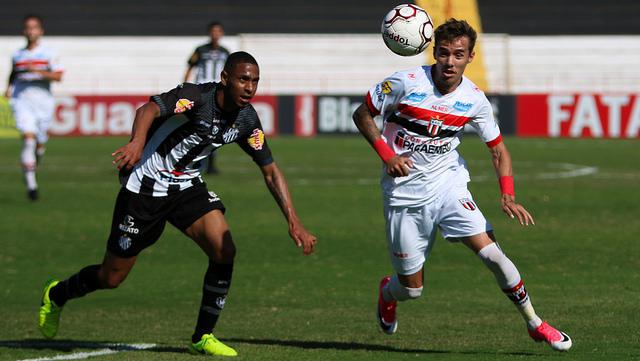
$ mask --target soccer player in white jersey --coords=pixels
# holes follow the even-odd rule
[[[27,41],[27,46],[13,53],[12,60],[12,67],[5,96],[9,97],[17,127],[22,134],[23,144],[21,155],[21,161],[29,199],[34,200],[38,199],[38,188],[36,180],[36,169],[37,161],[44,155],[46,143],[48,139],[48,132],[54,113],[54,100],[50,90],[50,83],[54,81],[61,81],[63,73],[62,66],[58,63],[56,55],[52,49],[40,43],[44,32],[42,19],[36,15],[26,15],[23,20],[24,29],[23,34]]]
[[[397,302],[419,298],[423,289],[423,266],[434,244],[436,232],[439,228],[445,239],[454,242],[461,242],[474,252],[493,273],[499,286],[513,302],[524,318],[530,336],[537,341],[545,341],[555,350],[566,351],[573,345],[568,335],[552,327],[536,314],[517,268],[498,246],[492,228],[476,205],[467,187],[470,177],[464,161],[456,150],[460,142],[465,124],[473,126],[488,147],[500,184],[502,209],[509,217],[517,219],[522,225],[534,225],[534,219],[523,206],[515,202],[515,197],[511,158],[493,116],[492,108],[484,93],[463,75],[465,68],[473,59],[476,33],[467,22],[450,19],[435,30],[434,58],[435,64],[397,72],[379,83],[368,92],[365,102],[354,113],[354,121],[360,131],[385,163],[381,182],[389,252],[395,275],[384,277],[380,283],[378,302],[378,322],[384,332],[392,334],[397,330],[396,310]],[[380,114],[384,120],[382,134],[377,128],[373,118]]]

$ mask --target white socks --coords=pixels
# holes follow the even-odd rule
[[[510,261],[495,242],[486,246],[479,251],[478,255],[485,264],[493,273],[499,286],[508,297],[512,300],[530,328],[534,329],[541,325],[542,321],[536,314],[530,301],[529,296],[525,288],[517,269],[511,260]]]
[[[33,190],[37,189],[37,185],[35,172],[36,168],[36,140],[32,138],[26,138],[23,142],[23,146],[21,154],[21,159],[23,170],[24,175],[28,190]]]

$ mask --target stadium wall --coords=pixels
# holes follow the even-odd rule
[[[640,91],[640,74],[636,66],[640,61],[640,43],[637,36],[585,37],[536,37],[483,34],[481,38],[485,49],[490,95],[503,131],[521,136],[540,136],[634,138],[639,137],[640,109],[637,95]],[[398,57],[385,50],[376,34],[348,35],[268,35],[247,34],[225,37],[223,45],[233,50],[249,50],[261,63],[261,83],[258,97],[255,102],[268,134],[294,134],[302,136],[356,132],[349,117],[370,86],[395,70],[417,66],[427,62],[425,57]],[[195,46],[206,41],[203,37],[48,37],[45,41],[58,50],[66,71],[64,81],[54,86],[57,102],[56,118],[52,131],[54,135],[83,135],[128,134],[136,108],[152,94],[170,89],[180,82],[186,67],[186,59]],[[12,52],[24,43],[21,37],[0,37],[0,58],[9,59]],[[7,78],[10,69],[8,61],[0,63],[0,78]],[[606,67],[601,65],[601,53],[621,54],[608,60]],[[7,128],[10,123],[2,119],[0,128]]]

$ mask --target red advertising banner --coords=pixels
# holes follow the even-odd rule
[[[583,137],[602,138],[640,138],[640,94],[581,94],[567,95],[537,94],[535,95],[517,95],[517,129],[515,133],[519,136],[564,137],[579,138]]]
[[[60,136],[92,136],[115,135],[130,135],[133,121],[137,108],[148,101],[149,97],[142,95],[113,96],[105,95],[97,95],[95,96],[62,96],[56,97],[56,108],[53,121],[50,130],[51,135]],[[252,102],[261,120],[266,135],[276,135],[278,128],[278,102],[276,96],[256,96]]]

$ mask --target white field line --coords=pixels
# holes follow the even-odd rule
[[[85,359],[90,357],[101,356],[121,352],[145,350],[156,347],[156,344],[103,344],[106,348],[94,351],[86,352],[78,352],[70,354],[63,354],[54,356],[20,360],[18,361],[44,361],[67,360],[76,360]],[[77,345],[73,347],[82,347]]]
[[[569,163],[547,163],[548,167],[557,169],[557,171],[545,172],[541,172],[534,174],[515,174],[516,179],[527,180],[548,180],[561,179],[585,176],[596,174],[600,171],[597,167],[573,164]],[[371,178],[352,178],[346,177],[342,179],[322,179],[294,178],[289,182],[296,186],[327,186],[350,185],[356,185],[365,186],[376,185],[380,183],[379,177]],[[495,180],[496,176],[493,174],[479,175],[475,176],[471,175],[472,182],[482,182]]]

